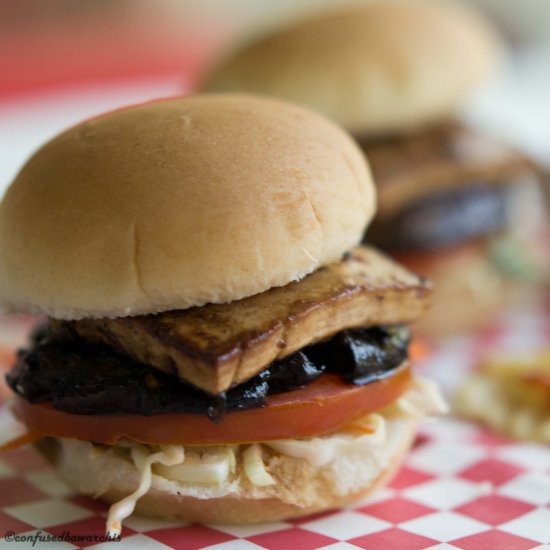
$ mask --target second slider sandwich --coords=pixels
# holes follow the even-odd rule
[[[510,296],[510,290],[526,289],[526,282],[544,282],[544,268],[550,261],[547,243],[548,220],[540,193],[537,169],[522,153],[466,127],[458,120],[467,100],[495,68],[500,45],[492,26],[467,3],[437,0],[372,0],[364,4],[323,13],[257,39],[228,55],[204,80],[202,88],[211,91],[244,91],[266,94],[308,106],[332,118],[352,133],[368,158],[378,190],[379,211],[365,240],[392,254],[410,268],[429,277],[435,284],[434,306],[422,324],[425,332],[438,333],[471,329],[491,317]]]
[[[374,188],[363,156],[346,133],[318,114],[278,101],[243,95],[216,95],[154,102],[105,115],[72,128],[45,145],[25,164],[0,206],[0,272],[2,305],[9,310],[47,314],[49,321],[19,358],[8,378],[15,392],[14,411],[39,441],[39,446],[65,480],[82,492],[113,502],[108,519],[109,532],[119,533],[122,520],[133,511],[200,522],[249,523],[306,514],[348,503],[378,486],[397,468],[421,416],[444,408],[434,387],[413,377],[408,358],[409,337],[406,324],[418,318],[428,306],[430,285],[369,247],[357,246],[375,210]]]

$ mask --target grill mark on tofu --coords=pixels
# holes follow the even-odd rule
[[[412,274],[372,248],[363,246],[355,248],[342,261],[323,267],[300,281],[227,304],[215,304],[152,315],[112,319],[87,319],[79,321],[54,321],[54,328],[71,331],[87,341],[105,343],[138,360],[175,375],[209,393],[216,394],[245,381],[264,369],[275,360],[283,358],[308,345],[327,338],[346,328],[408,323],[418,318],[428,306],[431,286],[426,280]]]

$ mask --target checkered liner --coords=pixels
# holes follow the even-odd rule
[[[372,550],[460,549],[514,550],[550,548],[550,448],[535,444],[514,442],[500,438],[471,424],[448,418],[425,424],[407,462],[389,488],[383,490],[374,497],[346,509],[291,521],[245,527],[185,525],[134,516],[125,521],[122,541],[118,543],[53,543],[47,547],[64,548],[93,548],[142,549],[252,549],[257,548],[299,550],[322,548],[338,550],[361,548]],[[0,533],[30,534],[40,531],[58,536],[65,532],[74,535],[103,534],[107,508],[104,504],[78,495],[62,483],[33,450],[26,448],[4,454],[0,459]],[[452,389],[461,375],[489,350],[510,353],[537,349],[550,342],[550,307],[543,307],[539,310],[511,314],[483,332],[439,345],[432,356],[419,367],[422,372],[438,379],[447,391]],[[0,538],[0,548],[26,547]],[[6,421],[0,414],[0,433],[6,430]]]

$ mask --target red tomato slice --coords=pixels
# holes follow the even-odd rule
[[[400,252],[400,253],[392,254],[392,258],[412,271],[424,275],[429,275],[433,273],[434,269],[442,268],[452,270],[449,266],[461,265],[486,255],[485,248],[485,242],[481,239],[473,239],[466,242],[436,250]]]
[[[54,409],[50,403],[33,404],[19,396],[15,396],[13,408],[16,415],[31,430],[50,436],[72,438],[110,445],[123,438],[150,444],[180,444],[193,445],[228,444],[314,436],[337,430],[358,417],[381,408],[397,399],[409,387],[411,376],[408,365],[397,369],[390,377],[361,386],[346,383],[339,375],[328,373],[306,387],[269,397],[265,407],[227,413],[221,422],[216,424],[203,415],[176,413],[149,416],[137,415],[85,415],[68,413]]]

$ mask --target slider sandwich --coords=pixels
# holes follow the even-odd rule
[[[150,103],[117,111],[82,123],[45,144],[22,169],[0,205],[0,297],[5,310],[46,314],[49,321],[34,333],[29,347],[21,352],[7,379],[15,393],[12,408],[62,478],[79,491],[113,503],[108,514],[108,532],[119,534],[122,520],[133,512],[197,522],[250,523],[298,516],[343,505],[371,492],[396,470],[423,415],[445,409],[436,388],[412,375],[408,357],[409,335],[407,324],[417,319],[428,307],[431,285],[370,247],[358,245],[375,209],[374,187],[363,155],[346,133],[320,115],[283,102],[246,95],[206,95]]]
[[[548,222],[540,191],[538,170],[528,158],[513,149],[464,126],[457,118],[467,99],[494,69],[500,48],[492,27],[471,9],[458,3],[433,0],[376,0],[360,6],[327,13],[257,39],[228,56],[203,79],[202,88],[209,91],[248,91],[282,98],[311,107],[341,124],[353,134],[368,158],[378,190],[379,214],[364,239],[388,252],[412,270],[428,276],[435,284],[434,306],[422,324],[426,333],[448,333],[471,328],[496,313],[518,281],[541,283],[549,262],[547,242]]]

